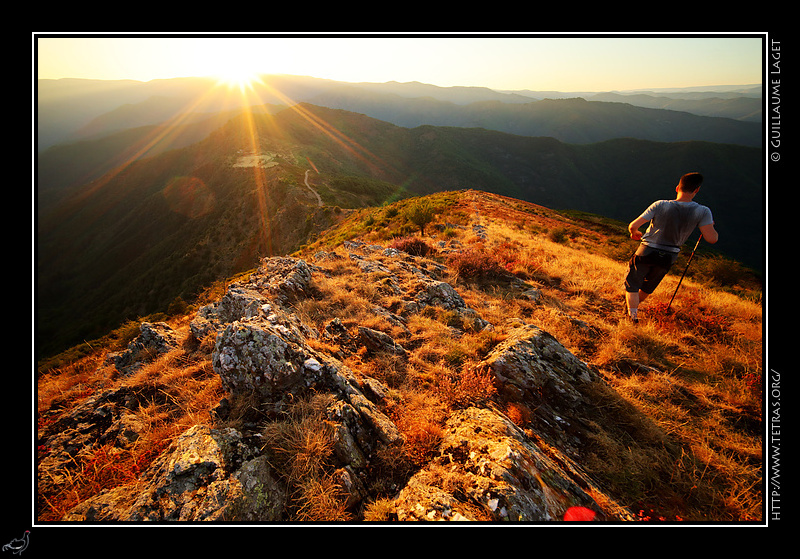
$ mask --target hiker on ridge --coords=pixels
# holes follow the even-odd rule
[[[693,201],[699,191],[703,178],[701,174],[695,172],[683,175],[676,187],[677,197],[673,200],[660,200],[653,203],[636,219],[629,224],[628,228],[632,239],[642,241],[629,263],[628,271],[625,281],[626,300],[629,317],[636,323],[639,303],[652,293],[677,259],[681,247],[697,226],[703,237],[709,243],[717,243],[718,236],[710,209]],[[638,229],[649,220],[650,224],[643,235]]]

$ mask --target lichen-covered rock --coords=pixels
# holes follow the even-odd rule
[[[246,462],[231,476],[227,490],[227,495],[229,502],[226,506],[223,514],[226,520],[269,522],[282,520],[285,506],[288,499],[288,493],[286,487],[272,469],[265,455],[261,455]]]
[[[263,292],[280,305],[284,305],[292,301],[306,297],[310,286],[312,270],[304,260],[286,257],[271,257],[263,260],[258,270],[254,284],[255,288]]]
[[[597,520],[633,519],[629,511],[604,498],[600,504],[590,496],[596,489],[592,483],[568,457],[555,454],[552,449],[543,450],[507,418],[489,409],[469,408],[455,413],[446,422],[437,457],[425,468],[413,476],[396,499],[396,510],[399,521],[470,520],[528,522],[563,520],[566,511],[574,507],[581,507],[594,511]]]
[[[222,323],[228,323],[238,320],[261,316],[261,312],[268,312],[270,308],[265,309],[264,307],[269,304],[269,299],[256,290],[237,285],[232,285],[228,289],[217,305],[215,318]]]
[[[384,352],[401,356],[406,356],[406,350],[391,337],[383,332],[361,326],[358,327],[360,341],[365,347],[371,351]]]
[[[271,258],[264,261],[258,271],[247,281],[229,286],[226,292],[218,302],[202,307],[190,324],[191,333],[198,340],[212,333],[219,333],[229,324],[235,322],[263,318],[281,331],[288,332],[297,339],[318,336],[317,332],[303,324],[292,311],[290,303],[303,296],[310,287],[311,270],[304,261],[288,258]]]
[[[361,390],[353,372],[336,359],[313,350],[297,334],[263,319],[250,319],[228,324],[218,335],[212,359],[214,369],[220,376],[224,388],[232,394],[257,395],[265,402],[289,402],[312,392],[327,392],[335,394],[352,413],[342,413],[341,420],[347,422],[350,434],[356,433],[360,452],[370,452],[378,441],[388,444],[396,444],[401,440],[397,428]],[[341,434],[344,446],[348,444],[347,434]],[[352,452],[353,460],[359,463],[358,452]]]
[[[213,369],[219,375],[226,390],[233,394],[243,394],[258,393],[262,398],[271,400],[283,397],[290,393],[298,393],[318,382],[321,365],[315,354],[303,345],[301,340],[288,329],[271,323],[264,319],[235,321],[229,324],[218,334],[212,358]]]
[[[280,500],[285,496],[271,482],[269,492],[253,481],[254,474],[252,465],[240,468],[231,476],[235,466],[255,452],[242,442],[242,435],[231,428],[217,430],[205,425],[194,425],[182,434],[153,462],[136,485],[119,487],[109,491],[105,491],[73,508],[63,519],[69,521],[93,520],[98,521],[205,521],[222,520],[235,509],[241,513],[247,502],[259,502],[262,509],[280,509],[284,503]],[[267,506],[263,499],[270,499],[271,506]],[[271,479],[262,474],[258,479]]]
[[[456,309],[467,308],[463,299],[451,285],[442,281],[430,280],[419,283],[419,290],[416,296],[416,301],[423,306],[431,305],[447,309]]]
[[[169,325],[163,322],[155,323],[143,322],[140,326],[140,334],[129,343],[125,351],[109,354],[107,359],[112,361],[118,371],[123,374],[130,374],[147,362],[152,360],[159,355],[166,353],[178,347],[178,340],[177,335]]]
[[[592,371],[579,359],[548,333],[534,325],[525,325],[510,332],[506,340],[494,348],[485,361],[491,368],[504,390],[509,393],[515,392],[529,396],[546,391],[553,391],[561,400],[578,404],[583,399],[574,386],[592,381],[594,376]]]
[[[511,331],[507,339],[492,350],[484,361],[496,377],[499,392],[506,401],[520,402],[533,411],[530,420],[531,425],[540,437],[563,451],[574,455],[581,444],[581,438],[587,432],[581,418],[586,415],[584,409],[592,404],[583,396],[580,388],[596,380],[596,375],[587,365],[568,350],[550,334],[534,325],[524,325]]]

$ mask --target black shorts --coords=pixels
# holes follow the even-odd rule
[[[630,261],[627,275],[625,279],[625,291],[635,293],[640,290],[651,295],[677,259],[678,253],[663,251],[641,245]]]

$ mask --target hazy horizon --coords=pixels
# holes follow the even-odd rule
[[[477,36],[467,37],[433,36],[278,36],[274,35],[185,37],[180,35],[149,36],[57,35],[33,35],[35,70],[38,79],[80,79],[148,81],[184,77],[210,77],[245,84],[256,75],[281,74],[312,77],[354,83],[418,82],[441,87],[483,87],[503,91],[636,91],[761,84],[763,76],[763,35],[755,34],[736,36],[699,35],[669,36]]]
[[[590,93],[613,92],[627,93],[636,92],[671,92],[688,91],[693,90],[706,92],[713,91],[730,91],[734,88],[762,86],[762,81],[749,83],[723,83],[700,86],[670,87],[644,87],[629,89],[597,90],[581,90],[580,92]],[[446,89],[447,88],[470,87],[490,89],[499,92],[518,92],[529,91],[534,92],[555,91],[565,93],[572,92],[576,90],[552,89],[518,89],[514,90],[494,88],[483,86],[465,86],[455,85],[441,86],[416,80],[408,81],[388,80],[380,82],[351,81],[329,79],[337,82],[353,84],[387,84],[391,83],[406,84],[417,83],[423,85]],[[211,76],[201,76],[183,76],[172,78],[157,78],[150,80],[140,80],[125,78],[115,78],[111,79],[97,78],[66,77],[54,78],[37,78],[37,80],[48,80],[52,81],[67,80],[106,81],[130,81],[144,83],[174,79],[215,79]],[[307,78],[328,80],[329,78],[319,78],[315,76],[282,73],[254,74],[253,82],[257,81],[257,77],[272,76],[307,77]]]

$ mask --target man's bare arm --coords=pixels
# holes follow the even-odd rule
[[[714,223],[700,227],[699,228],[704,240],[709,243],[713,244],[717,242],[719,237],[717,232],[714,227]]]
[[[636,240],[640,240],[642,236],[642,232],[638,230],[640,227],[649,221],[649,220],[640,217],[630,223],[628,227],[629,232],[632,239]]]

